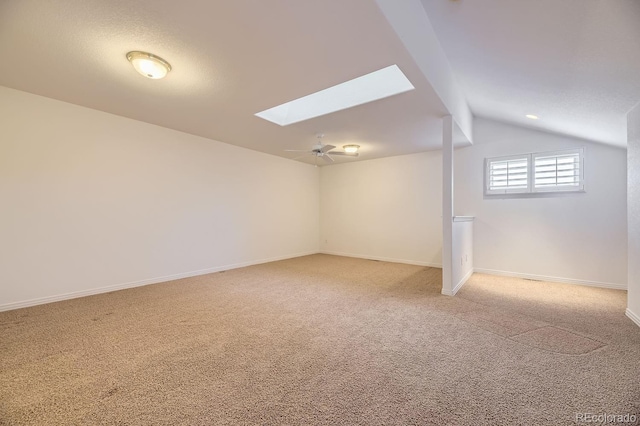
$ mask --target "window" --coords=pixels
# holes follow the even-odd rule
[[[388,97],[416,89],[396,64],[390,66],[291,101],[260,112],[254,115],[282,126],[285,126],[302,121]]]
[[[549,153],[532,154],[534,169],[534,179],[533,192],[562,191],[579,191],[584,189],[583,169],[583,149],[569,151]]]
[[[522,156],[505,157],[490,159],[487,160],[487,168],[486,172],[487,180],[487,194],[500,194],[529,192],[529,159],[528,155],[520,155]]]
[[[507,157],[489,158],[485,160],[485,195],[539,193],[565,191],[584,191],[584,148],[555,152],[533,153]]]

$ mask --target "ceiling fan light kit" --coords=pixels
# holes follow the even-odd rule
[[[298,150],[286,149],[285,152],[299,152],[306,153],[293,159],[295,160],[311,155],[315,156],[317,162],[317,158],[321,158],[328,163],[334,163],[332,156],[338,155],[336,156],[359,157],[358,151],[360,145],[347,145],[343,146],[344,151],[331,151],[337,146],[331,145],[324,145],[322,141],[324,134],[317,134],[318,143],[313,146],[311,150]]]

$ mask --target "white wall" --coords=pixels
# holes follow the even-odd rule
[[[442,232],[442,157],[440,151],[423,153],[329,166],[321,168],[321,250],[326,253],[435,266],[441,266]]]
[[[116,289],[319,251],[368,258],[440,266],[442,242],[442,155],[438,151],[331,166],[322,169],[54,100],[0,87],[0,310],[77,295]],[[455,214],[474,215],[474,262],[476,270],[623,287],[627,282],[626,154],[623,150],[484,120],[475,120],[475,146],[455,151]],[[575,147],[586,146],[586,194],[539,198],[490,200],[483,197],[483,157]],[[640,311],[639,288],[630,286],[629,305],[634,312]],[[639,242],[635,225],[629,227],[630,259],[638,257],[631,244]],[[638,164],[638,153],[630,150],[629,164]],[[630,188],[638,187],[636,176],[630,173]],[[631,200],[629,217],[640,217],[633,209]],[[637,198],[630,190],[630,200]]]
[[[628,191],[628,304],[627,315],[631,318],[640,326],[640,103],[628,114],[628,152],[627,156],[628,164],[628,175],[627,179]]]
[[[0,88],[0,310],[63,298],[68,294],[78,295],[158,281],[259,262],[317,252],[319,232],[319,171],[314,167],[156,126],[6,88]]]
[[[455,124],[452,116],[449,115],[442,118],[442,226],[442,284],[441,293],[445,295],[453,296],[455,287],[453,265],[454,253],[460,247],[456,244],[460,242],[455,238],[453,226],[454,206],[454,154],[453,131]]]
[[[626,169],[626,150],[481,119],[474,121],[474,146],[455,151],[455,201],[456,215],[474,215],[474,269],[478,271],[560,281],[624,288],[627,282]],[[560,150],[573,147],[585,147],[585,167],[586,193],[557,195],[534,198],[485,199],[483,195],[483,158],[531,152]]]
[[[462,139],[472,141],[473,133],[473,116],[464,96],[455,79],[451,67],[438,39],[428,16],[420,0],[376,0],[378,6],[399,37],[402,42],[432,87],[453,117],[464,137]]]
[[[455,295],[473,272],[474,267],[473,254],[473,221],[458,221],[455,219],[452,223],[452,289],[451,294]]]

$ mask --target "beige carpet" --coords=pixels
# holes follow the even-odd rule
[[[0,425],[237,425],[265,424],[388,425],[428,424],[447,425],[550,425],[575,424],[576,413],[640,414],[640,329],[624,316],[626,292],[480,275],[474,275],[455,298],[440,295],[440,269],[321,255],[316,255],[19,310],[0,313]]]

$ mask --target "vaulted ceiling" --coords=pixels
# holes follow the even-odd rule
[[[475,115],[619,146],[626,146],[626,113],[640,101],[640,0],[535,0],[461,0],[455,1],[421,0],[451,65],[454,75]],[[525,118],[526,114],[538,115],[540,120],[532,121]]]
[[[0,84],[33,93],[284,157],[296,156],[283,149],[309,149],[316,141],[315,133],[324,132],[326,143],[341,146],[349,143],[361,145],[361,159],[417,152],[437,148],[441,140],[440,117],[448,112],[411,58],[375,3],[369,0],[329,1],[280,0],[276,1],[248,0],[219,1],[127,0],[11,0],[0,3],[0,52],[5,60],[0,61]],[[396,63],[414,85],[416,90],[333,114],[283,127],[253,116],[257,112],[386,67]],[[164,80],[147,80],[135,72],[124,55],[131,50],[149,51],[168,60],[174,68]],[[336,161],[355,161],[350,158],[336,158]]]
[[[439,149],[441,145],[441,117],[452,112],[446,98],[428,71],[435,64],[420,60],[420,44],[408,40],[390,18],[389,7],[419,6],[422,27],[432,27],[444,53],[442,57],[475,115],[577,136],[606,143],[624,145],[624,113],[640,100],[640,24],[640,3],[633,0],[542,0],[534,2],[507,0],[408,0],[398,3],[382,0],[265,1],[145,0],[5,0],[0,2],[0,85],[37,94],[279,156],[294,157],[283,149],[310,149],[318,132],[325,133],[325,142],[338,146],[355,143],[362,146],[359,160]],[[415,86],[415,90],[339,112],[282,127],[253,116],[257,112],[380,69],[396,63]],[[167,59],[174,68],[164,80],[147,80],[135,72],[124,56],[131,50],[146,50]],[[538,122],[529,122],[523,116],[530,113],[542,116]],[[350,158],[337,158],[339,162],[356,161]],[[459,145],[467,142],[460,136]]]

